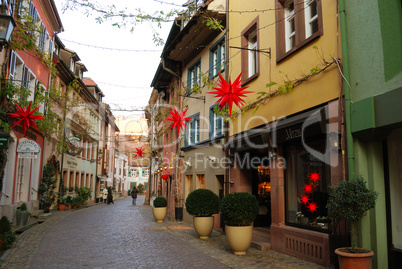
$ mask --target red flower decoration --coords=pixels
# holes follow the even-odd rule
[[[187,113],[188,108],[180,113],[180,115],[177,111],[175,107],[174,110],[175,111],[169,110],[171,116],[170,118],[166,118],[166,120],[171,121],[173,121],[169,130],[176,127],[177,129],[178,134],[180,133],[180,129],[184,126],[186,129],[187,127],[185,123],[187,121],[193,120],[191,119],[193,118],[185,117],[186,111]]]
[[[305,204],[306,205],[310,199],[307,195],[302,195],[300,199],[300,203]]]
[[[38,130],[34,120],[44,120],[44,117],[39,115],[33,115],[34,112],[39,109],[40,106],[39,106],[33,110],[31,110],[31,101],[26,109],[25,105],[22,109],[16,102],[14,102],[17,107],[18,112],[14,113],[6,113],[11,117],[15,118],[19,118],[19,119],[11,128],[15,126],[21,122],[23,123],[24,131],[24,137],[26,133],[26,131],[29,127],[31,125],[37,130]]]
[[[306,185],[302,188],[305,190],[305,193],[312,193],[312,186],[308,184],[304,184]]]
[[[161,177],[163,180],[167,180],[169,176],[167,175],[169,174],[162,174]]]
[[[246,93],[252,93],[252,91],[243,91],[248,87],[241,87],[241,73],[232,84],[229,77],[229,83],[222,77],[220,73],[218,73],[220,78],[217,84],[220,88],[212,88],[217,91],[209,92],[208,93],[217,95],[214,97],[221,97],[217,102],[219,102],[218,106],[220,107],[219,112],[224,107],[226,103],[229,105],[230,116],[231,115],[233,102],[242,110],[241,106],[244,104],[244,100],[240,98],[245,96]]]
[[[138,158],[143,158],[144,153],[145,155],[144,150],[146,149],[142,148],[137,148],[135,149],[136,151],[135,156],[133,157]]]
[[[310,173],[309,177],[311,178],[309,179],[315,182],[316,182],[321,179],[318,177],[320,177],[319,173],[315,172],[311,173]]]
[[[308,203],[310,204],[306,207],[308,207],[310,212],[313,213],[315,210],[316,212],[318,207],[316,203]]]

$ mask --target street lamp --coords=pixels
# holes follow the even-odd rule
[[[7,6],[4,1],[3,3],[0,7],[0,51],[1,51],[4,45],[9,43],[11,36],[12,33],[16,25],[16,24],[12,16],[8,15],[7,14]]]

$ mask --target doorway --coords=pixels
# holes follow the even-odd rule
[[[252,173],[252,194],[256,196],[259,204],[259,211],[256,219],[254,222],[254,227],[270,227],[271,223],[271,187],[270,172],[271,174],[270,163],[268,157],[259,155],[261,156],[253,157],[254,160],[257,159],[259,160],[258,165],[254,165],[251,167]]]

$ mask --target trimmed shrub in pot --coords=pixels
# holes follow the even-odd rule
[[[32,214],[32,212],[27,209],[27,207],[26,203],[22,203],[20,207],[17,208],[15,212],[16,214],[17,226],[23,226],[27,225],[28,220],[29,218]]]
[[[197,189],[190,193],[187,198],[185,204],[187,212],[194,217],[194,227],[200,239],[207,239],[211,233],[213,229],[214,223],[214,219],[213,214],[219,213],[219,204],[220,202],[218,197],[215,193],[210,190],[206,189]]]
[[[15,241],[16,241],[16,237],[12,229],[10,222],[6,216],[3,216],[0,220],[0,249],[4,250],[10,248]]]
[[[228,242],[235,255],[245,255],[247,250],[251,244],[253,227],[251,225],[257,216],[259,208],[258,202],[255,196],[245,192],[237,192],[226,195],[222,200],[220,206],[220,211],[226,225],[225,228]]]
[[[154,199],[153,215],[157,222],[163,222],[164,218],[166,217],[167,205],[167,200],[163,197],[158,197]]]
[[[328,202],[328,214],[333,218],[344,218],[351,221],[351,248],[347,247],[335,249],[335,253],[338,254],[340,268],[352,268],[346,264],[352,262],[354,265],[353,256],[354,256],[365,263],[365,265],[359,265],[359,268],[370,268],[371,258],[374,254],[371,250],[357,248],[357,230],[356,226],[358,221],[365,215],[367,211],[375,207],[375,202],[378,196],[377,192],[368,189],[362,176],[356,176],[356,177],[347,181],[341,181],[338,187],[331,186]]]

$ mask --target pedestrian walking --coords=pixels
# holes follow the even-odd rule
[[[138,191],[135,186],[134,186],[131,192],[131,196],[133,200],[132,201],[132,205],[136,205],[136,203],[137,195]]]
[[[112,191],[112,187],[109,187],[107,191],[107,204],[112,204],[110,203],[114,204]]]
[[[103,200],[105,204],[107,202],[108,192],[107,187],[104,187],[102,194],[103,194]]]

